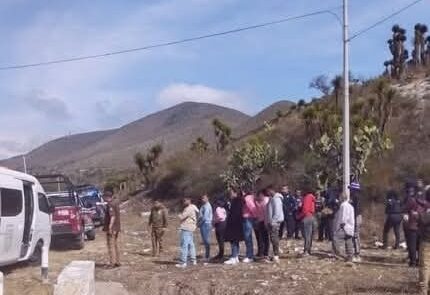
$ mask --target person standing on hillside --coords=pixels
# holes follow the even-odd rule
[[[400,242],[400,228],[402,220],[402,206],[401,201],[398,195],[394,190],[390,190],[387,194],[385,204],[385,211],[386,217],[383,232],[383,249],[387,249],[388,245],[388,235],[391,229],[393,229],[395,237],[395,244],[394,249],[398,249]]]
[[[256,238],[258,247],[257,256],[259,258],[263,258],[268,259],[269,253],[269,246],[270,246],[268,229],[267,229],[265,221],[266,221],[267,210],[267,206],[269,202],[269,198],[264,190],[258,192],[255,200],[256,212],[255,233]]]
[[[330,241],[333,241],[334,229],[334,219],[335,215],[338,210],[340,205],[339,194],[339,189],[334,187],[329,184],[329,186],[326,193],[326,198],[325,203],[326,205],[323,212],[327,218],[327,223],[329,238]]]
[[[303,203],[302,208],[300,212],[299,217],[303,225],[304,248],[303,252],[304,256],[310,255],[311,253],[313,234],[314,223],[315,205],[315,198],[313,194],[309,191],[303,199]]]
[[[346,195],[342,192],[341,197],[342,202],[334,217],[334,226],[333,245],[333,249],[334,253],[337,257],[341,256],[340,249],[344,244],[345,249],[346,259],[348,262],[352,262],[354,252],[353,239],[354,234],[355,230],[355,215],[353,206],[348,201]]]
[[[162,253],[163,249],[163,244],[162,242],[165,230],[167,227],[167,210],[161,202],[157,200],[155,200],[152,208],[150,214],[148,223],[151,230],[152,250],[153,256],[158,256]]]
[[[354,262],[358,262],[361,260],[360,257],[361,243],[360,234],[362,222],[361,201],[361,185],[357,182],[352,182],[349,187],[350,191],[350,195],[351,203],[354,209],[355,219],[355,227],[353,240],[354,250],[354,256],[353,258]]]
[[[281,191],[281,193],[283,196],[284,222],[286,229],[287,235],[287,239],[292,239],[294,236],[296,228],[296,220],[297,202],[296,198],[289,192],[289,190],[288,186],[284,185]]]
[[[194,243],[194,232],[197,227],[197,222],[199,211],[195,205],[193,205],[191,199],[187,197],[183,199],[184,208],[182,212],[179,216],[180,224],[180,245],[181,249],[180,254],[180,263],[175,266],[181,268],[187,268],[188,256],[191,256],[191,261],[193,265],[197,264],[195,244]]]
[[[420,263],[419,272],[419,279],[421,291],[422,295],[430,295],[430,210],[427,206],[427,209],[419,214],[419,218],[418,219],[420,235],[421,239],[420,243],[419,258]],[[427,189],[426,195],[426,199],[428,204],[430,204],[430,191]]]
[[[279,256],[280,251],[279,246],[279,229],[281,224],[284,220],[283,205],[282,201],[283,197],[282,194],[276,192],[273,186],[269,186],[266,190],[270,197],[270,199],[267,205],[266,222],[267,226],[269,230],[270,240],[272,244],[273,248],[273,261],[276,263],[280,263]]]
[[[230,259],[224,262],[225,264],[232,265],[239,263],[239,243],[244,240],[243,225],[243,201],[241,197],[238,192],[234,189],[230,189],[230,206],[227,217],[227,224],[226,229],[225,240],[231,243],[231,255]]]
[[[296,206],[295,223],[295,238],[296,240],[300,239],[300,232],[303,237],[303,224],[301,219],[300,218],[300,212],[302,208],[303,202],[303,198],[302,191],[297,189],[295,193]]]
[[[256,215],[255,198],[254,194],[251,192],[246,192],[243,201],[243,230],[246,249],[246,256],[243,260],[244,263],[250,263],[254,261],[253,237],[253,233],[254,225],[256,219]]]
[[[198,222],[203,243],[204,243],[205,250],[204,263],[208,263],[210,259],[210,249],[211,237],[213,218],[213,211],[207,195],[203,195],[201,199],[203,205],[201,207],[199,213],[199,218]]]
[[[227,217],[227,211],[225,207],[226,205],[224,200],[220,199],[218,199],[215,203],[215,209],[213,222],[214,224],[216,237],[218,245],[218,254],[212,259],[216,260],[220,260],[224,258],[224,251],[225,237],[227,222],[226,223]]]
[[[114,200],[112,191],[105,191],[103,195],[103,199],[107,202],[107,207],[105,219],[105,223],[103,229],[106,233],[107,246],[110,262],[111,267],[120,267],[120,251],[118,243],[119,234],[121,230],[120,212],[119,203],[117,200]]]

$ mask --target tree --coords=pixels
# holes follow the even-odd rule
[[[145,184],[148,188],[152,188],[153,182],[152,176],[156,169],[159,165],[159,160],[163,150],[162,146],[159,144],[155,144],[157,145],[152,146],[145,155],[139,152],[134,155],[134,161],[140,172],[144,178]]]
[[[407,40],[406,35],[406,30],[402,28],[398,25],[394,25],[392,28],[392,39],[388,40],[389,49],[393,57],[392,59],[393,63],[392,72],[392,77],[395,79],[400,79],[404,73],[405,63],[407,59],[409,54],[405,49],[404,42]]]
[[[309,85],[309,88],[311,88],[315,89],[319,91],[324,95],[329,95],[331,87],[330,86],[328,81],[328,77],[325,75],[319,75],[312,80]]]
[[[200,155],[208,151],[209,147],[209,145],[202,137],[198,137],[195,142],[192,143],[190,148],[191,150],[192,151],[197,153]]]
[[[230,127],[219,120],[219,119],[215,118],[212,123],[212,124],[214,128],[214,133],[217,140],[216,147],[217,152],[221,152],[225,150],[225,149],[231,141],[232,139],[231,134],[232,132]]]
[[[306,104],[305,100],[301,99],[300,99],[297,104],[297,106],[299,110],[305,106],[306,106]]]
[[[268,143],[258,139],[252,139],[239,148],[235,149],[229,160],[229,168],[220,176],[228,187],[232,187],[247,191],[253,191],[256,189],[256,185],[259,179],[261,179],[262,175],[273,170],[283,170],[284,166],[279,158],[277,150]]]
[[[335,104],[336,108],[338,108],[339,98],[342,88],[343,77],[339,75],[337,75],[331,80],[331,84],[333,91],[333,93],[335,97]]]
[[[424,35],[428,32],[428,28],[427,26],[423,24],[417,23],[414,28],[415,29],[414,40],[414,53],[413,60],[415,65],[421,65],[425,64],[426,57],[425,50],[426,36]]]

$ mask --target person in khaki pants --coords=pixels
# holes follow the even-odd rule
[[[158,256],[162,253],[163,247],[162,239],[163,239],[165,229],[167,228],[167,210],[162,203],[158,201],[154,201],[149,218],[149,226],[151,229],[151,236],[152,244],[153,256]]]
[[[420,240],[419,259],[420,264],[419,269],[419,277],[421,292],[422,295],[430,295],[430,208],[430,191],[427,191],[427,208],[425,212],[419,214],[419,226],[421,241]]]
[[[120,253],[119,249],[118,240],[119,234],[121,230],[119,202],[113,199],[113,193],[110,191],[106,191],[103,196],[104,199],[107,203],[107,210],[105,218],[105,222],[103,230],[106,232],[107,245],[110,262],[111,267],[120,267]]]

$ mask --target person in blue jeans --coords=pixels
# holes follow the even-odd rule
[[[199,213],[199,220],[198,222],[203,243],[205,247],[205,251],[204,262],[205,264],[209,262],[210,256],[210,250],[211,236],[213,217],[213,211],[207,195],[203,195],[201,199],[203,205],[201,207]]]
[[[180,263],[175,266],[181,268],[186,268],[187,266],[188,255],[190,255],[193,266],[197,264],[196,255],[196,251],[194,243],[194,232],[197,227],[197,220],[199,211],[195,205],[193,205],[190,198],[184,198],[183,202],[184,204],[184,208],[182,212],[179,216],[180,224],[180,246],[181,250],[180,257]]]
[[[253,194],[248,192],[243,199],[242,218],[243,216],[243,230],[246,249],[246,256],[243,260],[244,263],[249,263],[254,260],[253,241],[253,231],[256,218],[256,211],[255,198]]]

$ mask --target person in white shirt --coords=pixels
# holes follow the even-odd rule
[[[345,247],[345,258],[348,262],[352,262],[353,254],[354,252],[353,239],[355,228],[355,221],[354,208],[347,199],[345,194],[342,194],[341,199],[342,202],[339,209],[335,214],[334,223],[333,249],[334,253],[337,257],[342,256],[340,252],[340,248]]]

